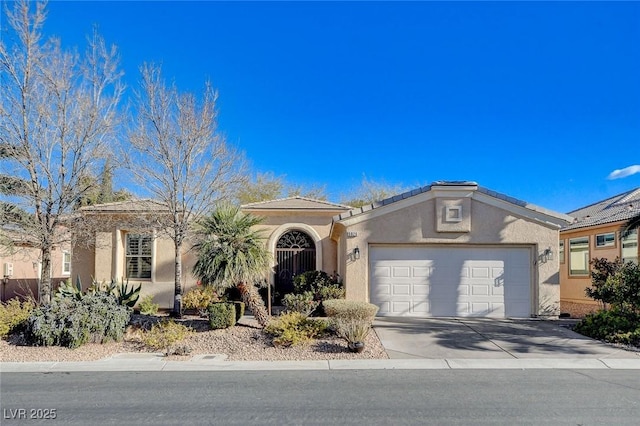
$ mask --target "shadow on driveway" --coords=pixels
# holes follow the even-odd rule
[[[465,359],[564,358],[638,358],[638,353],[610,346],[571,331],[568,327],[570,323],[560,320],[529,320],[462,318],[401,318],[379,317],[374,321],[374,329],[390,358]]]

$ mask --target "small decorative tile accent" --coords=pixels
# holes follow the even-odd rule
[[[461,222],[462,220],[462,206],[446,206],[445,219],[446,222]]]

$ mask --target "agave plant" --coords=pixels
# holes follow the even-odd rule
[[[141,284],[136,287],[132,284],[130,289],[128,281],[127,282],[123,282],[117,285],[115,293],[114,293],[118,299],[119,304],[133,308],[140,296]]]
[[[112,278],[110,282],[102,282],[92,279],[92,285],[88,288],[86,292],[82,292],[82,284],[80,276],[77,276],[75,287],[69,280],[61,284],[56,294],[58,298],[68,297],[80,300],[86,294],[106,293],[114,295],[117,299],[119,304],[133,308],[139,298],[141,287],[141,283],[136,287],[132,285],[129,287],[128,281],[121,283]]]
[[[78,300],[81,300],[85,293],[82,290],[82,285],[81,280],[78,275],[76,279],[76,285],[72,284],[71,279],[68,279],[60,284],[57,290],[55,297],[59,299],[62,298],[70,298]]]

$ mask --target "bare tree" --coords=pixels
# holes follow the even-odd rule
[[[238,203],[242,205],[252,203],[271,200],[279,198],[288,197],[300,196],[322,200],[327,199],[325,186],[306,186],[294,184],[287,182],[285,176],[277,176],[270,172],[262,173],[257,172],[253,179],[238,189],[235,197]]]
[[[358,207],[388,198],[407,191],[405,186],[398,184],[392,184],[382,181],[374,181],[363,175],[363,177],[360,185],[349,194],[343,196],[341,202],[343,204],[354,207]]]
[[[217,132],[216,92],[208,82],[200,99],[193,94],[179,92],[175,84],[167,85],[162,78],[160,66],[146,64],[141,67],[141,87],[136,96],[134,125],[129,135],[131,150],[128,157],[128,163],[140,185],[146,189],[152,197],[168,210],[168,221],[160,231],[165,232],[173,240],[175,252],[175,280],[173,316],[182,316],[182,263],[181,258],[183,244],[192,232],[192,223],[210,210],[217,201],[234,193],[238,185],[245,181],[245,176],[242,156],[227,144],[224,137]]]
[[[70,239],[60,220],[72,210],[76,202],[89,188],[83,182],[98,169],[117,126],[118,106],[123,90],[115,47],[107,47],[101,37],[94,33],[88,41],[88,48],[84,55],[62,48],[60,40],[55,39],[45,40],[43,34],[46,3],[20,0],[7,13],[8,23],[16,40],[9,44],[0,41],[0,144],[6,148],[2,174],[18,177],[27,184],[10,196],[9,201],[28,212],[33,220],[23,224],[24,232],[34,237],[40,249],[42,266],[40,294],[40,301],[46,303],[50,301],[51,285],[51,253],[54,246]]]

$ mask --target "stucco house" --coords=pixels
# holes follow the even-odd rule
[[[290,291],[292,277],[307,270],[317,269],[341,275],[348,299],[370,301],[380,307],[379,315],[428,317],[437,316],[523,317],[542,316],[557,316],[560,312],[558,244],[560,228],[573,218],[486,189],[473,182],[436,182],[430,185],[369,205],[354,209],[343,205],[300,197],[295,197],[250,204],[241,207],[244,212],[265,217],[260,226],[274,261],[270,282],[275,297]],[[99,279],[128,276],[130,281],[143,283],[143,292],[153,294],[164,307],[170,307],[173,285],[172,248],[164,237],[138,232],[129,221],[137,216],[161,214],[152,204],[136,207],[122,203],[83,209],[85,214],[104,215],[104,228],[96,233],[95,250],[79,250],[79,256],[73,256],[72,272],[95,276]],[[187,250],[183,259],[186,290],[196,282],[190,274],[195,254]]]
[[[2,276],[0,298],[3,302],[15,297],[39,297],[39,283],[42,269],[41,256],[40,250],[28,235],[20,229],[6,227],[1,230],[2,237],[7,240],[5,245],[0,246],[0,265]],[[71,248],[69,243],[54,246],[51,255],[51,266],[52,288],[56,289],[58,284],[70,277],[71,267]]]
[[[594,258],[605,258],[612,260],[619,258],[625,261],[633,261],[638,262],[639,255],[638,238],[637,228],[627,235],[621,236],[620,229],[628,220],[640,214],[640,187],[578,209],[568,213],[575,218],[573,222],[563,227],[560,232],[560,266],[561,310],[573,316],[579,317],[589,312],[597,310],[599,306],[596,301],[586,296],[585,289],[591,285],[589,261]]]

